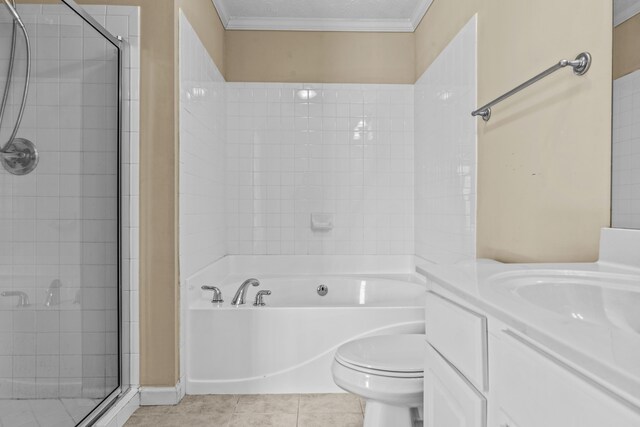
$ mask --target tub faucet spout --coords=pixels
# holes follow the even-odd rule
[[[59,279],[55,279],[50,285],[47,291],[45,305],[46,307],[50,307],[60,305],[60,289],[62,285]]]
[[[258,279],[251,278],[243,282],[238,289],[231,303],[234,306],[238,306],[246,303],[246,296],[247,290],[250,285],[259,287],[260,283]]]

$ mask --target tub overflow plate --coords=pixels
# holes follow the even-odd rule
[[[326,285],[322,284],[317,287],[317,291],[318,295],[323,296],[325,296],[328,292],[328,288]]]

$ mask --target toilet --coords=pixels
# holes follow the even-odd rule
[[[387,335],[362,338],[344,344],[337,349],[332,366],[332,372],[335,383],[341,388],[366,400],[364,427],[412,427],[415,419],[420,419],[422,414],[424,383],[424,362],[425,334],[406,334],[404,335]]]

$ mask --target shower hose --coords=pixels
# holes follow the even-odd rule
[[[6,6],[13,18],[13,26],[11,52],[7,73],[7,77],[1,104],[0,105],[0,128],[3,121],[6,107],[8,100],[13,75],[16,52],[17,27],[20,27],[24,35],[26,48],[26,60],[25,81],[22,99],[16,122],[11,135],[8,140],[0,150],[0,154],[3,158],[20,157],[25,155],[12,150],[12,146],[22,121],[26,105],[29,88],[31,69],[31,49],[29,37],[24,23],[21,18],[16,9],[15,0],[3,0]]]

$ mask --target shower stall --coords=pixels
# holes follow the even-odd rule
[[[71,0],[55,2],[0,0],[0,164],[0,280],[0,427],[17,425],[60,426],[88,425],[121,392],[121,315],[120,180],[122,41],[105,30],[101,24]]]

